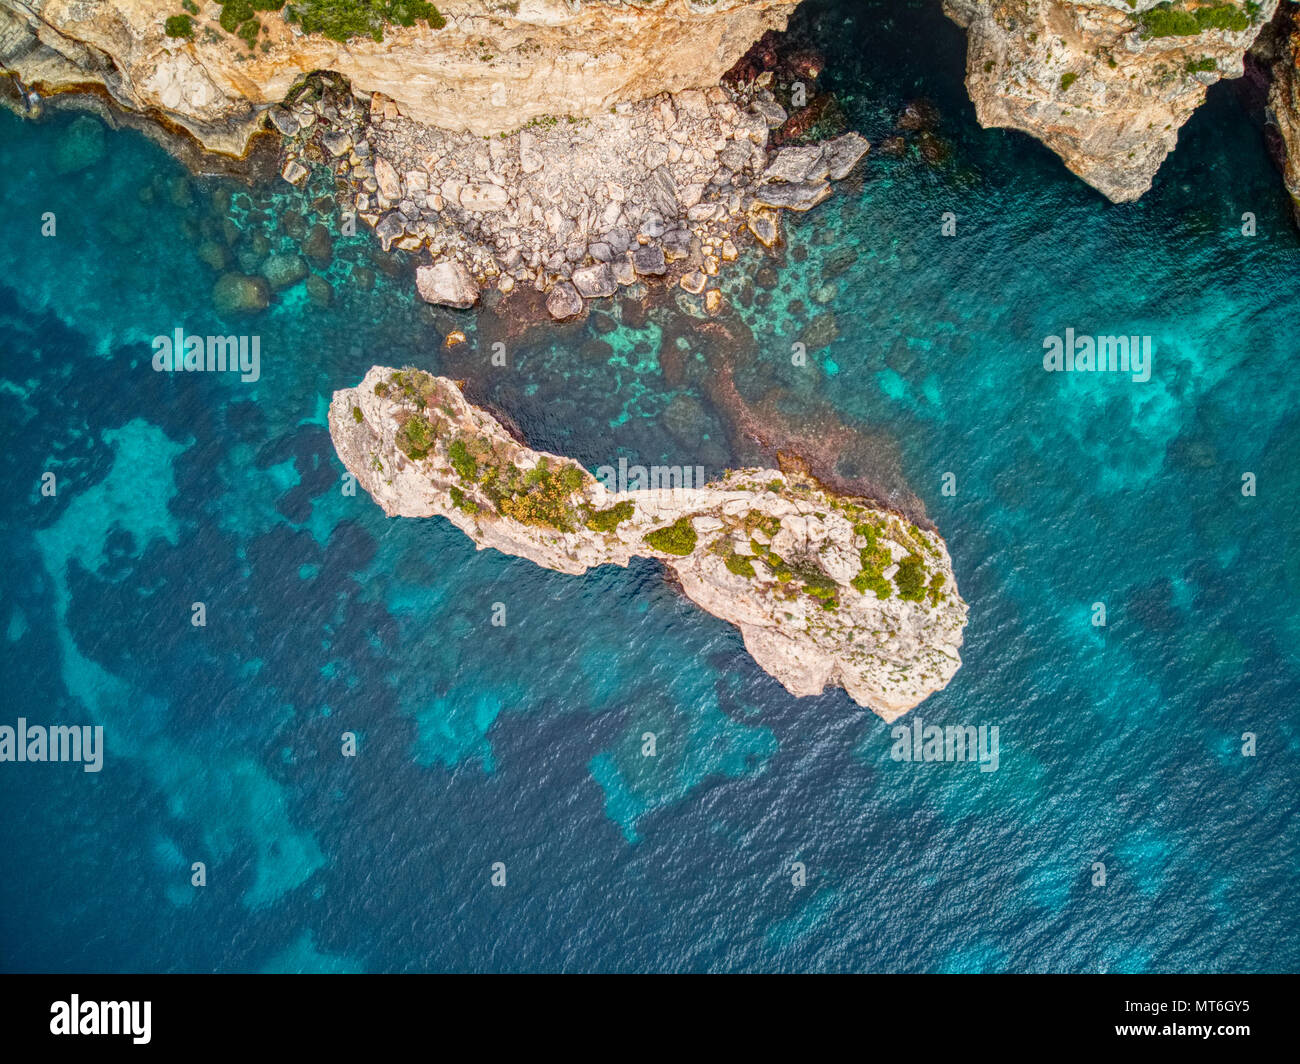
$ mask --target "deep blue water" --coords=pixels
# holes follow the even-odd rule
[[[878,143],[909,99],[934,99],[951,157],[939,165],[872,152],[861,179],[794,224],[757,305],[740,289],[766,263],[750,254],[729,275],[734,343],[724,346],[671,303],[649,315],[615,307],[579,326],[509,333],[502,321],[426,310],[414,298],[407,260],[392,278],[368,236],[344,237],[313,189],[193,177],[140,135],[61,113],[34,124],[0,113],[0,427],[8,477],[0,501],[2,722],[101,723],[107,736],[103,772],[49,764],[0,765],[0,966],[7,970],[640,970],[1279,971],[1300,965],[1300,713],[1299,399],[1291,326],[1300,252],[1280,180],[1232,87],[1217,86],[1142,202],[1110,206],[1026,136],[978,129],[961,87],[964,40],[931,4],[816,5],[808,13],[852,123]],[[809,440],[851,428],[840,471],[915,495],[948,540],[970,616],[961,671],[917,711],[926,722],[999,725],[1001,767],[894,762],[888,726],[838,693],[795,700],[749,660],[735,631],[679,599],[650,562],[570,578],[483,551],[442,521],[387,520],[366,496],[346,497],[324,423],[327,399],[378,361],[451,373],[519,424],[532,444],[599,464],[621,457],[721,467],[770,460],[737,427],[718,380],[733,378],[742,399]],[[257,317],[223,321],[212,307],[213,256],[250,260],[283,243],[286,209],[332,229],[328,308],[294,285]],[[1044,373],[1041,339],[1065,330],[1151,334],[1156,352],[1152,380]],[[152,372],[150,338],[174,329],[261,335],[260,381]],[[827,310],[839,334],[803,371],[789,366],[790,343]],[[469,355],[440,348],[449,327],[470,331]],[[491,369],[486,346],[505,335],[512,367]],[[341,757],[342,732],[360,736],[359,756]],[[191,862],[207,863],[207,887],[190,886]],[[641,757],[643,732],[657,733],[659,757]],[[957,237],[940,236],[942,212],[958,216]],[[493,602],[506,603],[508,625],[489,625]],[[195,601],[206,603],[207,627],[189,624]]]

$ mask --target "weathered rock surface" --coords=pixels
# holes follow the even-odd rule
[[[431,265],[418,267],[417,272],[417,291],[426,302],[460,308],[472,307],[479,297],[479,290],[473,278],[464,266],[452,259]]]
[[[106,4],[79,0],[0,0],[0,57],[28,84],[44,94],[98,82],[126,109],[157,113],[190,130],[208,149],[241,155],[266,106],[279,102],[297,79],[314,70],[332,70],[348,78],[359,93],[383,92],[403,115],[424,124],[489,136],[549,115],[594,116],[623,101],[713,84],[765,31],[783,28],[797,0],[655,0],[651,2],[540,0],[440,0],[443,28],[388,26],[381,43],[361,35],[341,44],[286,24],[282,12],[257,11],[265,46],[250,51],[241,40],[217,27],[215,4],[201,4],[193,42],[165,37],[164,20],[181,12],[176,0],[116,0]]]
[[[571,318],[581,313],[583,308],[583,301],[574,285],[568,282],[560,282],[551,289],[546,301],[547,310],[554,319],[561,320]]]
[[[967,616],[943,541],[888,512],[826,491],[809,479],[769,470],[741,470],[701,487],[615,492],[570,459],[531,450],[515,441],[493,417],[467,403],[453,382],[418,371],[375,366],[357,387],[335,392],[329,411],[330,434],[341,461],[389,516],[446,517],[484,549],[490,547],[563,573],[578,574],[603,563],[626,566],[634,556],[657,558],[676,575],[687,598],[737,627],[754,660],[796,696],[817,694],[829,686],[842,686],[853,700],[891,721],[946,685],[960,665],[959,649]]]
[[[1115,202],[1133,201],[1146,192],[1165,157],[1176,147],[1178,131],[1204,99],[1207,86],[1224,77],[1241,77],[1244,54],[1277,7],[1278,0],[1248,4],[1241,0],[1177,0],[1173,5],[1152,0],[942,0],[946,14],[968,31],[966,84],[982,126],[1021,129],[1040,140],[1060,156],[1068,168]]]
[[[1273,24],[1270,39],[1258,41],[1256,55],[1270,69],[1271,77],[1268,99],[1268,114],[1280,142],[1284,183],[1291,197],[1293,218],[1300,226],[1300,31],[1292,10],[1280,11]]]
[[[278,13],[261,12],[266,48],[227,56],[233,37],[202,23],[192,42],[158,37],[169,7],[141,0],[126,0],[110,13],[57,0],[0,0],[0,55],[41,91],[99,82],[123,104],[178,121],[210,146],[228,149],[249,113],[283,136],[281,174],[291,185],[306,186],[313,167],[329,168],[348,209],[373,230],[383,251],[426,249],[433,264],[456,263],[457,273],[421,271],[420,294],[429,301],[468,307],[481,289],[530,286],[543,293],[567,282],[584,298],[604,298],[641,277],[676,279],[694,270],[715,276],[718,262],[734,261],[746,222],[768,245],[779,239],[776,208],[807,210],[831,194],[827,176],[848,173],[868,148],[857,134],[769,154],[770,124],[785,114],[761,79],[719,84],[716,78],[770,25],[782,25],[795,0],[590,0],[530,0],[515,6],[463,0],[443,6],[447,27],[390,27],[381,46],[359,38],[318,56],[319,41],[282,22]],[[452,60],[444,45],[489,22],[472,40],[475,77],[499,55],[515,77],[508,91],[544,94],[546,113],[512,107],[514,127],[485,138],[475,123],[494,112],[463,85],[438,90],[420,79],[431,64]],[[672,58],[640,79],[641,59],[621,71],[617,102],[599,86],[622,49],[655,32],[650,51],[676,48]],[[584,91],[600,91],[601,108],[574,107],[554,63],[582,50]],[[189,73],[173,77],[165,99],[151,95],[144,68],[165,79],[170,64]],[[228,61],[233,82],[198,88]],[[675,72],[686,66],[688,52],[697,58],[686,88]],[[377,47],[393,69],[382,71],[370,61]],[[301,82],[298,61],[309,54],[312,74]],[[268,106],[273,67],[276,91],[291,94]],[[56,55],[66,77],[47,77]],[[555,303],[571,316],[567,290]],[[386,91],[366,91],[381,73]]]

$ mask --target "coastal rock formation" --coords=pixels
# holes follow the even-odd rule
[[[657,558],[676,576],[685,595],[707,611],[739,627],[748,653],[795,696],[817,694],[828,686],[842,686],[853,700],[891,721],[946,685],[957,669],[967,606],[960,598],[945,543],[935,534],[860,500],[831,493],[807,477],[763,469],[737,470],[703,486],[681,487],[681,469],[645,490],[623,490],[612,475],[597,479],[571,459],[533,451],[514,440],[491,415],[467,403],[454,382],[417,370],[375,366],[357,387],[335,392],[328,414],[331,437],[342,463],[389,516],[446,517],[483,549],[490,547],[560,572],[578,574],[603,563],[626,566],[633,557]]]
[[[214,22],[237,1],[187,3],[186,37],[166,36],[174,0],[127,0],[111,5],[88,5],[71,0],[0,0],[0,61],[31,101],[52,92],[99,86],[122,106],[188,129],[205,147],[238,154],[256,128],[272,130],[283,140],[279,172],[292,185],[305,186],[316,166],[329,168],[349,209],[373,228],[383,250],[428,250],[433,266],[420,268],[416,287],[427,302],[464,308],[489,286],[508,293],[520,282],[556,296],[547,302],[556,319],[575,317],[586,300],[608,298],[640,277],[684,278],[706,314],[717,314],[723,303],[721,290],[697,283],[737,256],[736,237],[753,232],[767,246],[779,241],[779,209],[806,211],[823,201],[868,151],[868,143],[856,134],[769,151],[769,135],[790,117],[768,87],[773,74],[757,69],[748,82],[719,84],[756,39],[772,40],[795,5],[794,0],[449,0],[412,27],[387,25],[380,43],[360,34],[341,45],[286,20],[293,8],[257,12],[252,47]]]
[[[284,21],[283,12],[257,11],[261,29],[255,49],[217,24],[222,9],[212,0],[198,2],[192,39],[167,37],[164,22],[182,11],[180,0],[115,0],[106,4],[79,0],[0,0],[0,66],[15,71],[23,83],[44,94],[99,84],[125,109],[153,113],[188,130],[211,150],[239,154],[260,125],[262,110],[281,99],[301,76],[323,69],[340,73],[361,93],[383,92],[409,118],[426,125],[488,136],[514,129],[546,114],[592,117],[623,101],[713,84],[766,30],[783,27],[797,0],[438,0],[437,9],[445,25],[386,26],[381,42],[360,34],[342,44]]]
[[[1276,134],[1276,148],[1282,164],[1284,183],[1291,197],[1293,218],[1300,226],[1300,27],[1297,27],[1293,9],[1280,9],[1267,40],[1261,39],[1253,51],[1259,61],[1265,64],[1270,74],[1268,101],[1268,114]]]
[[[1178,131],[1205,98],[1206,87],[1223,77],[1242,77],[1244,54],[1277,8],[1278,0],[1043,0],[943,0],[945,13],[968,31],[966,84],[982,126],[1017,128],[1039,139],[1061,157],[1067,167],[1116,203],[1140,198],[1177,140]]]
[[[564,320],[581,312],[584,300],[607,298],[639,277],[712,278],[737,252],[734,239],[745,231],[763,232],[768,245],[779,238],[779,208],[805,211],[832,195],[831,181],[846,178],[870,150],[867,140],[850,131],[822,143],[770,148],[772,93],[759,85],[729,83],[617,105],[606,115],[536,121],[520,131],[488,138],[423,125],[400,114],[394,101],[379,94],[359,100],[343,78],[315,74],[270,113],[276,127],[296,131],[285,139],[283,177],[296,184],[309,172],[302,159],[330,169],[340,187],[351,189],[350,205],[376,233],[384,249],[426,250],[437,263],[455,263],[478,288],[528,285],[552,295],[547,302],[553,317]],[[693,280],[686,287],[717,308],[722,294]],[[421,283],[420,294],[429,302],[469,306],[443,297],[436,287]]]

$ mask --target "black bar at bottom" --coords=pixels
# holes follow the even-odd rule
[[[1036,1050],[1160,1046],[1182,1052],[1199,1043],[1216,1052],[1296,1044],[1295,981],[1287,976],[1188,975],[1140,976],[946,976],[750,977],[729,986],[720,978],[686,977],[694,986],[669,978],[576,977],[544,987],[539,976],[473,978],[469,976],[11,975],[0,977],[0,1052],[64,1050],[128,1052],[220,1051],[252,1048],[337,1053],[398,1047],[414,1038],[431,1049],[482,1040],[482,1052],[505,1047],[516,1037],[534,1049],[565,1044],[596,1050],[595,1034],[622,1027],[642,1054],[661,1038],[664,1052],[701,1049],[690,1030],[733,1052],[753,1039],[774,1052],[773,1036],[817,1054],[831,1035],[847,1034],[865,1049],[885,1034],[930,1051],[946,1047]]]

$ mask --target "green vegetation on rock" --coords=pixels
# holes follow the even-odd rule
[[[644,541],[653,548],[665,553],[681,556],[690,555],[697,545],[697,535],[689,517],[682,517],[671,525],[653,531],[644,536]]]
[[[881,600],[890,598],[893,593],[893,586],[883,574],[883,570],[891,565],[892,559],[889,550],[878,542],[878,529],[871,524],[863,523],[855,526],[855,531],[866,539],[867,543],[860,551],[861,572],[851,580],[851,586],[861,594],[870,589]]]
[[[164,30],[167,37],[189,39],[194,35],[193,21],[189,15],[178,15],[169,17],[165,21]]]
[[[734,551],[730,551],[725,558],[725,567],[734,574],[752,580],[756,575],[752,562],[749,558]]]
[[[576,509],[572,496],[582,488],[585,479],[582,469],[567,463],[554,468],[544,456],[536,468],[523,473],[512,464],[502,468],[493,466],[483,475],[482,484],[485,491],[492,496],[501,514],[523,523],[545,526],[566,532],[573,531],[576,525]]]
[[[415,413],[409,415],[399,428],[395,438],[396,446],[412,460],[424,459],[434,447],[438,434],[436,426],[421,414]]]
[[[918,555],[912,554],[902,560],[894,577],[894,581],[898,589],[900,598],[906,601],[921,602],[925,596],[927,590],[926,581],[926,572],[923,561]]]
[[[234,34],[243,22],[254,18],[255,11],[252,4],[247,0],[225,0],[218,20],[221,27],[230,33]]]
[[[297,24],[307,33],[318,34],[342,43],[356,37],[367,36],[378,42],[383,40],[384,26],[394,24],[410,28],[417,21],[425,21],[432,29],[442,29],[447,22],[434,5],[423,0],[296,0],[285,13],[286,21]]]
[[[594,531],[609,533],[614,532],[621,523],[631,518],[635,512],[635,506],[631,501],[625,500],[608,509],[599,511],[593,510],[589,512],[585,523],[587,528]]]
[[[448,447],[448,458],[458,477],[463,481],[470,483],[476,482],[479,477],[478,461],[470,454],[468,445],[464,438],[458,436],[452,440]]]
[[[1212,4],[1188,10],[1169,3],[1164,3],[1141,14],[1138,19],[1142,37],[1194,36],[1209,30],[1244,31],[1252,24],[1252,14],[1231,3]]]
[[[467,498],[461,489],[453,485],[449,490],[449,494],[454,507],[472,515],[480,512],[480,506],[475,502]]]

